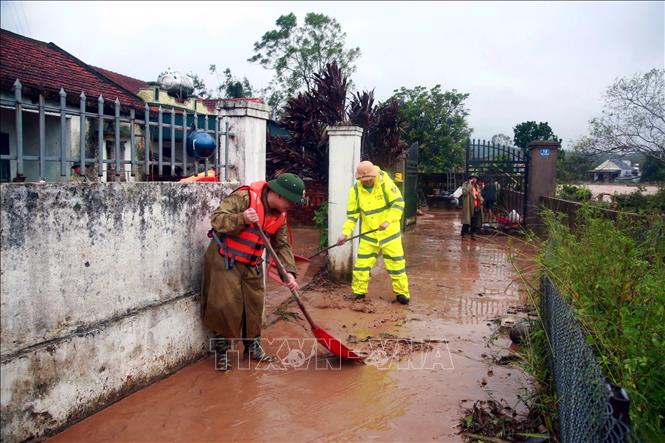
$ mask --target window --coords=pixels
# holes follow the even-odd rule
[[[10,160],[0,160],[0,182],[11,182]],[[4,133],[0,133],[0,155],[10,155],[9,144],[9,134],[2,132]]]

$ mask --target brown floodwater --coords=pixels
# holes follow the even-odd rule
[[[519,242],[499,237],[478,236],[478,241],[460,239],[459,211],[435,210],[419,218],[417,228],[404,235],[412,300],[408,307],[395,303],[388,274],[379,258],[365,301],[351,302],[342,297],[351,290],[348,285],[326,285],[304,292],[303,299],[315,321],[350,347],[368,354],[368,364],[342,363],[312,341],[308,324],[301,319],[282,320],[270,311],[281,304],[283,311],[299,313],[296,304],[284,305],[288,292],[272,283],[268,287],[266,316],[274,320],[264,332],[264,349],[280,358],[276,364],[250,364],[240,358],[229,373],[214,371],[211,356],[116,403],[55,436],[51,441],[120,442],[158,442],[257,441],[266,442],[392,441],[463,441],[456,427],[463,409],[479,399],[503,399],[520,409],[516,396],[529,386],[529,380],[520,368],[494,365],[492,357],[509,354],[510,341],[504,334],[494,334],[498,326],[493,320],[505,316],[511,307],[525,302],[525,290],[510,259],[529,260]],[[396,337],[434,341],[411,349],[406,342],[389,342]],[[306,238],[315,239],[315,231],[303,229],[307,235],[297,235],[296,244]],[[313,244],[295,248],[304,255],[316,248]]]

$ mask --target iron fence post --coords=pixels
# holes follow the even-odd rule
[[[229,135],[229,130],[230,126],[228,120],[225,120],[225,129],[224,133],[225,139],[224,154],[225,158],[224,162],[225,176],[225,181],[229,181],[228,174],[229,170],[228,157],[228,151],[229,143],[228,139]]]
[[[66,173],[65,163],[67,139],[66,134],[66,93],[62,87],[59,92],[60,100],[60,175],[64,177]]]
[[[80,164],[85,166],[86,152],[86,143],[85,139],[86,135],[86,119],[85,115],[86,111],[86,97],[83,91],[82,91],[79,97],[80,97],[79,112],[80,110],[80,121],[79,142],[80,144],[79,151]]]
[[[41,93],[39,96],[39,161],[39,172],[40,180],[45,180],[45,108],[45,98]]]
[[[158,176],[163,175],[163,110],[161,105],[159,105],[158,112],[158,119],[159,117],[158,124]]]
[[[130,176],[135,177],[136,172],[135,167],[136,169],[136,162],[135,155],[136,157],[135,140],[135,111],[132,107],[130,110]]]
[[[99,167],[98,174],[99,178],[103,176],[104,162],[104,151],[103,153],[104,145],[104,99],[101,94],[98,99],[98,163]],[[108,174],[107,176],[107,182],[108,180]]]
[[[14,82],[15,98],[16,103],[15,108],[16,136],[17,138],[17,175],[19,174],[23,175],[24,170],[23,167],[23,135],[22,112],[22,85],[18,79]]]
[[[171,133],[170,156],[170,173],[171,177],[175,176],[175,152],[176,154],[175,137],[175,108],[171,107]]]
[[[145,172],[146,181],[149,181],[151,177],[150,162],[150,146],[151,142],[150,121],[150,109],[148,104],[146,102],[144,113],[145,113],[144,118],[145,127],[144,130],[144,152]]]
[[[187,114],[186,110],[183,110],[183,117],[182,128],[183,132],[182,147],[182,159],[183,173],[183,177],[187,177],[187,153],[186,149],[187,139],[187,118],[188,114]]]
[[[115,131],[114,135],[115,139],[114,147],[115,157],[115,177],[120,177],[120,103],[118,98],[116,98],[115,103],[115,112],[114,127]]]

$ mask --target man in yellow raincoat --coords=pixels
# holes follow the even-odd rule
[[[347,219],[342,228],[342,233],[337,242],[341,246],[353,232],[359,218],[361,222],[361,233],[378,229],[377,231],[360,237],[358,252],[353,270],[352,287],[353,294],[351,298],[356,300],[364,298],[367,292],[371,271],[380,252],[383,256],[385,267],[391,278],[393,290],[400,304],[408,304],[410,300],[404,253],[401,237],[401,220],[404,209],[404,201],[399,190],[388,174],[367,160],[359,163],[355,173],[356,183],[350,188],[347,206]]]

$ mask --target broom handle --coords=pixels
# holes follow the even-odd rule
[[[274,258],[282,279],[286,280],[287,276],[287,273],[281,261],[275,252],[269,240],[258,223],[255,223],[255,228],[257,229],[268,252]],[[311,327],[314,329],[316,325],[315,324],[310,316],[301,300],[297,290],[291,289],[290,290],[301,310],[305,316]]]
[[[306,258],[309,260],[325,251],[329,250],[333,248],[342,245],[336,244],[334,244],[330,246],[322,249],[318,251],[312,255]],[[377,231],[381,228],[377,228],[372,230],[358,234],[354,236],[347,238],[343,244],[354,239],[359,237],[363,235],[369,234]]]

